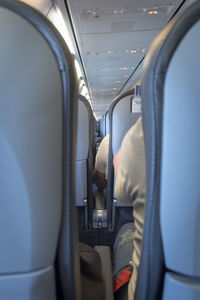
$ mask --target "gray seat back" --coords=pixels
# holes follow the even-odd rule
[[[77,139],[76,161],[76,205],[79,206],[84,206],[84,199],[88,200],[87,199],[87,161],[89,149],[89,122],[88,111],[86,106],[80,99],[78,102],[78,118]]]
[[[107,190],[108,188],[107,198],[108,206],[107,204],[108,212],[108,225],[113,227],[114,218],[113,217],[113,209],[114,189],[114,178],[113,159],[120,147],[123,139],[128,130],[135,124],[141,113],[132,113],[132,100],[134,93],[134,89],[121,94],[112,102],[109,111],[110,124],[109,128],[110,132],[109,149],[108,175],[108,181]],[[118,206],[127,206],[127,204],[120,203],[116,198],[114,204]]]
[[[106,118],[105,114],[104,114],[101,119],[100,128],[100,133],[103,138],[106,134]]]
[[[71,91],[71,86],[75,89],[72,63],[69,52],[62,39],[52,25],[41,14],[24,4],[17,1],[0,0],[0,61],[1,65],[0,72],[0,149],[1,155],[0,162],[0,190],[1,196],[0,225],[0,299],[10,300],[47,299],[56,300],[54,261],[57,249],[64,198],[68,201],[73,199],[66,195],[64,185],[68,184],[68,193],[72,195],[73,188],[69,186],[69,175],[63,176],[66,172],[63,168],[65,161],[72,161],[71,152],[65,156],[63,149],[66,144],[69,150],[71,132],[69,124],[72,119],[68,119],[72,110],[64,115],[63,106],[67,111],[71,108],[74,97]],[[70,264],[68,268],[73,277],[64,279],[71,282],[72,295],[76,293],[74,286],[76,282],[73,272],[75,256],[71,249],[68,253]],[[73,166],[68,165],[70,174]],[[70,203],[66,209],[70,209]],[[68,239],[72,238],[69,233]]]
[[[94,119],[90,103],[81,95],[79,95],[78,108],[78,118],[77,139],[76,162],[76,206],[85,206],[85,226],[91,225],[92,219],[92,202],[93,204],[92,197],[92,174],[94,162]]]
[[[109,121],[109,111],[107,111],[105,117],[105,124],[106,126],[105,131],[105,135],[109,134],[110,133],[109,126],[110,126]]]
[[[134,92],[134,90],[127,92],[121,95],[120,94],[120,98],[117,98],[112,104],[110,108],[110,117],[111,137],[113,158],[121,146],[122,141],[124,137],[128,131],[136,122],[140,115],[139,113],[132,113],[131,108],[132,103],[132,99]]]
[[[199,155],[200,151],[199,135],[200,127],[200,117],[199,84],[200,64],[199,57],[200,43],[199,39],[200,31],[200,2],[198,1],[170,22],[153,43],[145,60],[144,75],[142,82],[143,124],[145,137],[147,174],[147,187],[145,223],[142,254],[135,300],[151,299],[185,299],[200,299],[200,246],[199,237],[200,222],[199,201],[200,187],[199,183],[200,171]]]

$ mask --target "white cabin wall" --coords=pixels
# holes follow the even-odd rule
[[[23,2],[29,5],[30,6],[31,6],[43,13],[43,14],[47,16],[51,8],[54,4],[53,5],[53,0],[21,0],[21,2]]]

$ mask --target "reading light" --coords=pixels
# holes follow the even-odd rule
[[[166,4],[162,5],[158,5],[149,7],[138,7],[136,8],[131,5],[125,8],[121,9],[122,8],[106,9],[102,9],[98,8],[92,9],[84,9],[82,12],[83,18],[87,20],[95,19],[97,20],[100,18],[109,19],[110,17],[114,18],[121,17],[129,17],[129,18],[135,14],[147,14],[151,15],[154,14],[158,14],[158,12],[162,13],[169,14],[169,13],[173,7],[173,5],[171,4]]]
[[[158,14],[158,11],[154,10],[156,11],[149,11],[148,13],[149,15]]]
[[[128,51],[132,54],[137,52],[137,50],[135,49],[133,50]]]

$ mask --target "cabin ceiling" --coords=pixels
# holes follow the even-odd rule
[[[163,28],[182,2],[182,0],[103,0],[67,0],[68,5],[85,71],[90,90],[94,112],[98,117],[104,113],[108,108],[113,99],[119,92],[135,70],[147,51],[151,42],[159,32]]]

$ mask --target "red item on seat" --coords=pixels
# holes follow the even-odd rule
[[[113,289],[114,293],[124,285],[128,282],[129,282],[130,279],[132,274],[132,271],[128,269],[124,269],[126,270],[123,270],[120,274],[113,282]]]

